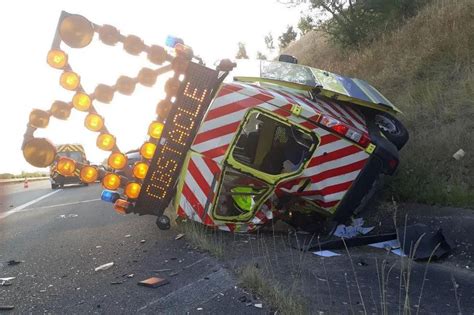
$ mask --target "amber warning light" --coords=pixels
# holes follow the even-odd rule
[[[190,63],[178,90],[176,98],[167,118],[148,170],[134,208],[130,211],[141,214],[152,214],[160,216],[169,203],[173,195],[173,190],[178,177],[187,152],[192,144],[198,128],[209,105],[220,83],[219,72],[195,63]]]

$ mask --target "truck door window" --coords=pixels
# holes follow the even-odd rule
[[[234,149],[232,155],[235,160],[256,170],[272,175],[289,174],[298,171],[302,166],[310,157],[315,146],[317,140],[308,132],[295,126],[285,123],[263,113],[258,111],[254,111],[249,116],[238,138]]]
[[[228,220],[243,221],[247,221],[252,218],[255,211],[261,204],[264,200],[265,195],[270,191],[270,187],[263,182],[250,176],[241,173],[231,168],[227,168],[224,173],[217,203],[215,207],[214,216],[218,219],[220,218]]]

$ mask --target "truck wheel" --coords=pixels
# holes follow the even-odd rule
[[[166,230],[170,229],[170,219],[169,217],[165,215],[160,215],[162,216],[157,217],[156,223],[159,229],[162,230]]]
[[[55,190],[56,189],[60,186],[57,184],[51,183],[51,189]]]
[[[374,118],[375,123],[386,138],[396,146],[398,150],[401,150],[408,140],[409,136],[407,129],[393,116],[387,113],[377,113]]]

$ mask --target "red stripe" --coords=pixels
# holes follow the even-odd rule
[[[219,174],[221,171],[217,163],[212,160],[205,158],[203,158],[204,163],[205,163],[213,175]],[[225,151],[224,152],[225,154]]]
[[[310,196],[319,195],[324,196],[345,191],[349,189],[353,182],[354,181],[349,181],[347,182],[338,184],[326,187],[322,189],[318,190],[312,190],[304,191],[300,193],[297,193],[297,195],[302,196]]]
[[[210,198],[211,192],[210,186],[209,184],[203,176],[202,173],[197,167],[192,158],[189,162],[188,169],[190,174],[194,179],[197,183],[198,185],[201,189],[204,195],[208,198]]]
[[[213,159],[217,157],[225,155],[227,149],[229,145],[230,144],[226,144],[219,147],[214,148],[207,151],[202,152],[202,154],[209,158]]]
[[[265,102],[271,98],[262,94],[260,94],[255,96],[251,97],[224,105],[210,110],[205,119],[207,121],[227,115],[241,110],[246,108],[253,107],[257,106],[257,105],[262,103],[262,101]],[[262,97],[256,97],[260,95]]]
[[[361,120],[361,118],[356,111],[349,107],[345,108],[346,112],[357,122],[366,128],[366,123]]]
[[[213,221],[210,219],[208,215],[204,213],[204,209],[202,205],[190,189],[186,183],[185,183],[183,187],[182,193],[195,211],[198,215],[203,221],[204,224],[209,225],[213,225]]]
[[[324,145],[340,140],[340,138],[332,134],[326,134],[328,135],[321,136],[321,141],[319,145],[321,146]]]
[[[232,133],[236,131],[241,122],[242,121],[239,121],[226,125],[210,130],[198,134],[193,144],[197,144],[205,142],[212,139],[218,138],[218,137]]]
[[[229,84],[225,84],[221,89],[218,94],[217,97],[219,97],[227,95],[232,93],[237,92],[243,89],[243,87],[241,86]]]
[[[323,155],[317,156],[311,159],[310,163],[309,163],[308,167],[313,167],[321,164],[327,162],[331,161],[353,154],[354,154],[359,152],[363,150],[355,146],[351,145],[350,146],[339,149],[328,153]]]
[[[333,177],[341,175],[362,169],[366,162],[366,160],[365,159],[360,161],[343,166],[325,171],[317,175],[311,177],[313,183],[317,182]]]
[[[179,206],[177,211],[177,215],[183,218],[187,218],[187,216],[185,212],[181,206]]]

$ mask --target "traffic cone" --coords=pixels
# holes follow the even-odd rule
[[[24,188],[28,188],[28,180],[26,177],[24,183]]]

